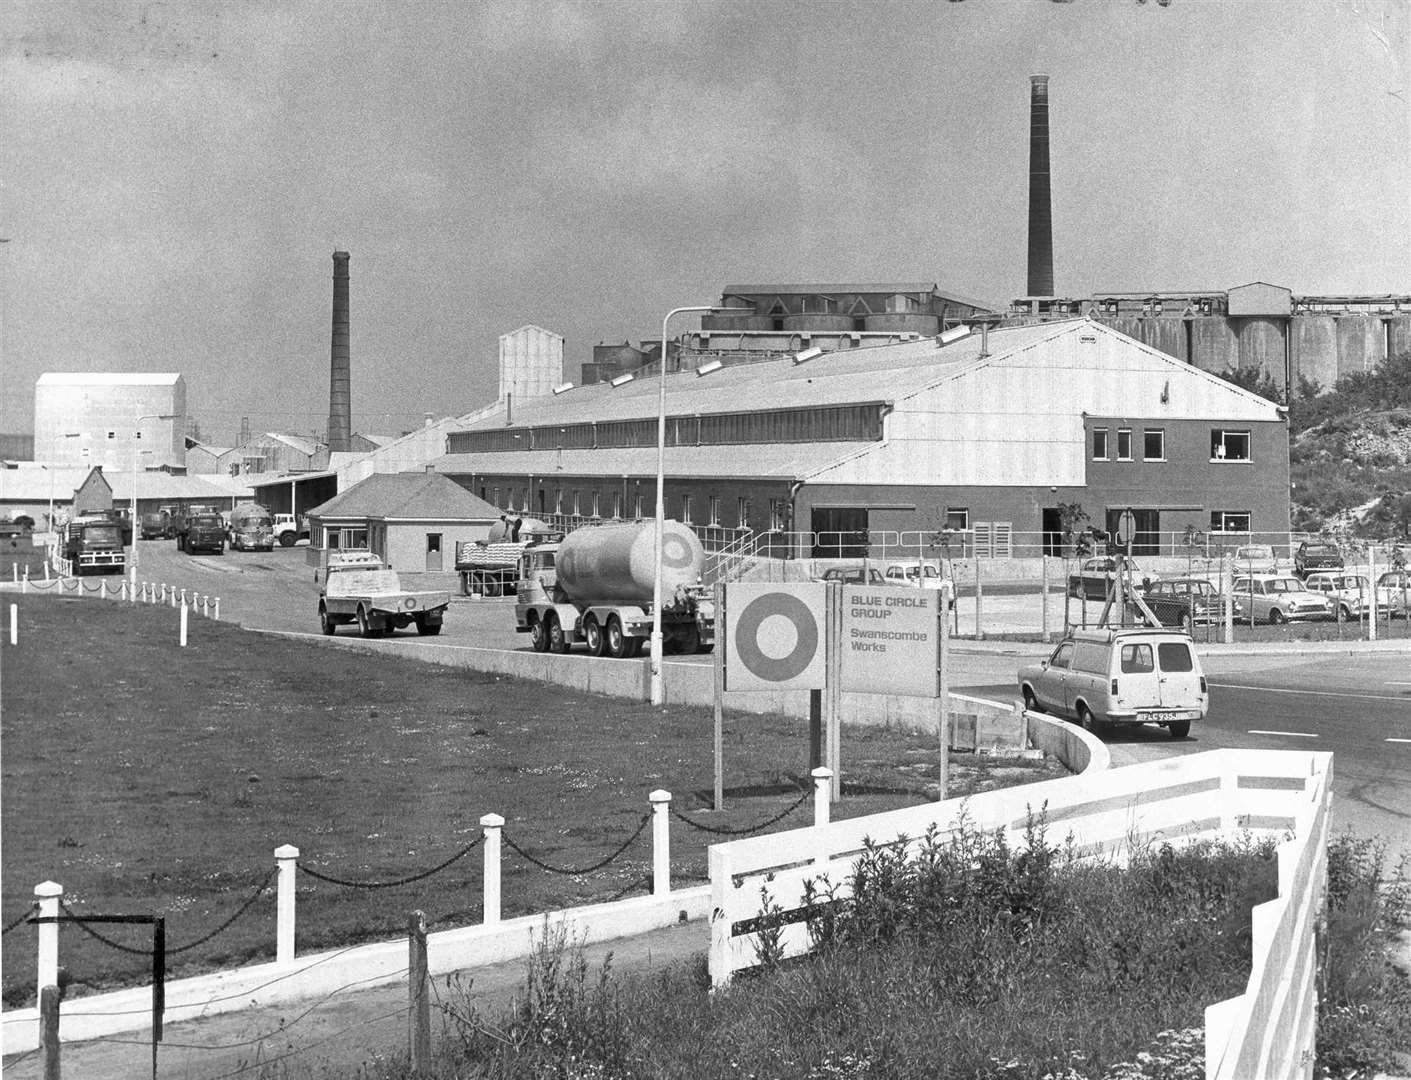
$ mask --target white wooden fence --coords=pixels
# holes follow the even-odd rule
[[[1279,847],[1279,898],[1253,909],[1254,963],[1246,994],[1207,1009],[1207,1077],[1245,1080],[1311,1077],[1316,1017],[1314,927],[1323,914],[1332,754],[1274,751],[1219,750],[1057,780],[712,846],[710,850],[711,906],[710,972],[713,986],[727,986],[734,972],[756,965],[759,934],[749,927],[766,912],[762,889],[767,891],[769,914],[798,912],[805,907],[805,883],[827,876],[839,899],[867,837],[879,844],[922,835],[934,822],[943,838],[963,824],[988,833],[1003,829],[1009,842],[1021,848],[1030,816],[1044,812],[1051,842],[1071,837],[1080,855],[1119,859],[1148,843],[1254,833],[1289,837]],[[805,922],[776,927],[784,957],[801,955],[812,947]]]

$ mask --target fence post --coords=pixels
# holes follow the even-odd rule
[[[823,838],[823,828],[829,824],[833,771],[826,767],[814,768],[811,773],[814,783],[814,826],[815,843],[814,863],[827,865],[829,858]]]
[[[976,621],[975,636],[976,640],[984,640],[982,612],[983,606],[983,591],[981,567],[981,559],[976,555],[975,564],[975,615]]]
[[[42,1065],[42,1073],[44,1080],[61,1080],[59,1031],[61,991],[57,985],[48,985],[40,989],[40,1010]]]
[[[1043,643],[1049,643],[1051,639],[1049,629],[1049,558],[1046,553],[1041,555],[1042,571],[1042,601],[1041,605],[1042,639]]]
[[[276,963],[291,963],[295,956],[296,900],[296,883],[297,861],[300,853],[298,848],[287,844],[276,849],[274,853],[278,869],[277,892],[277,922]]]
[[[670,891],[669,812],[672,793],[662,789],[656,789],[649,794],[653,812],[653,878],[652,893],[656,896],[666,896]]]
[[[418,1078],[428,1075],[431,1063],[430,1015],[426,917],[421,910],[410,913],[408,927],[409,949],[409,1052],[412,1075]]]
[[[17,614],[17,605],[12,603],[9,607],[10,637],[10,643],[12,646],[17,644],[18,633]]]
[[[41,988],[58,985],[58,922],[42,922],[37,925],[37,988]],[[64,887],[54,881],[46,881],[36,885],[34,892],[38,905],[38,916],[42,918],[56,918],[60,913],[59,906]]]
[[[220,597],[215,597],[214,613],[213,618],[218,621],[220,618]]]
[[[491,813],[480,817],[480,823],[484,830],[483,891],[483,924],[488,925],[499,924],[501,916],[501,831],[506,820],[498,814]]]

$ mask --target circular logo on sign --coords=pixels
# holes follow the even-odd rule
[[[819,644],[819,629],[812,612],[802,600],[789,594],[767,593],[749,602],[741,613],[736,626],[737,648],[742,663],[758,678],[769,681],[786,681],[800,675],[814,659]],[[765,620],[775,616],[788,620],[795,632],[795,643],[789,654],[777,658],[767,655],[759,646],[759,631]]]
[[[664,566],[672,568],[688,567],[692,564],[693,554],[692,549],[680,536],[667,534],[662,537],[662,561]]]

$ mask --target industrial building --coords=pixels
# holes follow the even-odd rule
[[[46,372],[35,381],[34,457],[40,461],[104,467],[110,471],[141,469],[183,470],[185,459],[184,434],[187,426],[185,381],[179,373]]]
[[[1288,428],[1280,407],[1091,319],[948,332],[888,346],[825,352],[815,348],[752,363],[710,364],[665,375],[665,513],[692,525],[716,546],[746,532],[771,538],[777,554],[819,557],[862,554],[884,537],[954,530],[966,554],[996,557],[1056,552],[1063,546],[1064,507],[1077,504],[1099,529],[1130,508],[1136,517],[1136,552],[1169,554],[1187,529],[1224,534],[1282,531],[1288,528]],[[446,454],[433,465],[494,506],[563,522],[651,517],[655,507],[659,377],[625,377],[525,401],[448,435]]]

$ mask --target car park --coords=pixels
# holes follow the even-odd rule
[[[1180,577],[1147,583],[1141,595],[1147,607],[1163,626],[1180,627],[1188,632],[1196,623],[1216,623],[1224,619],[1225,597],[1210,580],[1197,577]],[[1242,606],[1235,599],[1232,614],[1237,619],[1242,613]]]
[[[1241,546],[1236,549],[1233,556],[1235,572],[1243,574],[1267,574],[1279,572],[1278,559],[1271,545],[1254,544]]]
[[[1394,617],[1411,618],[1411,572],[1403,569],[1386,571],[1378,577],[1376,587],[1378,615],[1387,618]]]
[[[1341,571],[1344,567],[1344,560],[1340,548],[1332,541],[1302,541],[1294,553],[1294,571],[1302,578],[1315,571]]]
[[[1077,573],[1070,574],[1068,580],[1068,596],[1076,598],[1105,600],[1109,589],[1116,576],[1118,558],[1110,556],[1086,559]],[[1129,571],[1134,577],[1140,574],[1140,570],[1134,559],[1124,560]]]
[[[1106,734],[1113,725],[1156,724],[1167,727],[1173,738],[1186,738],[1192,722],[1208,715],[1209,691],[1198,657],[1188,635],[1176,631],[1153,629],[1072,630],[1045,661],[1019,669],[1019,686],[1026,710],[1038,710],[1074,720],[1096,735]]]
[[[1335,617],[1336,607],[1334,600],[1319,593],[1310,592],[1299,578],[1290,573],[1245,575],[1236,577],[1233,584],[1233,593],[1245,609],[1245,614],[1257,622],[1267,622],[1277,624],[1293,621],[1328,619]]]
[[[888,565],[884,576],[888,583],[894,584],[940,588],[944,578],[936,564],[923,562],[914,563],[896,563]]]
[[[813,579],[818,582],[858,585],[884,585],[889,583],[879,570],[869,567],[832,567]]]
[[[1367,575],[1348,571],[1317,571],[1309,574],[1304,580],[1304,585],[1307,590],[1324,596],[1332,600],[1335,606],[1334,613],[1345,619],[1358,619],[1366,616],[1369,604],[1370,582]]]

